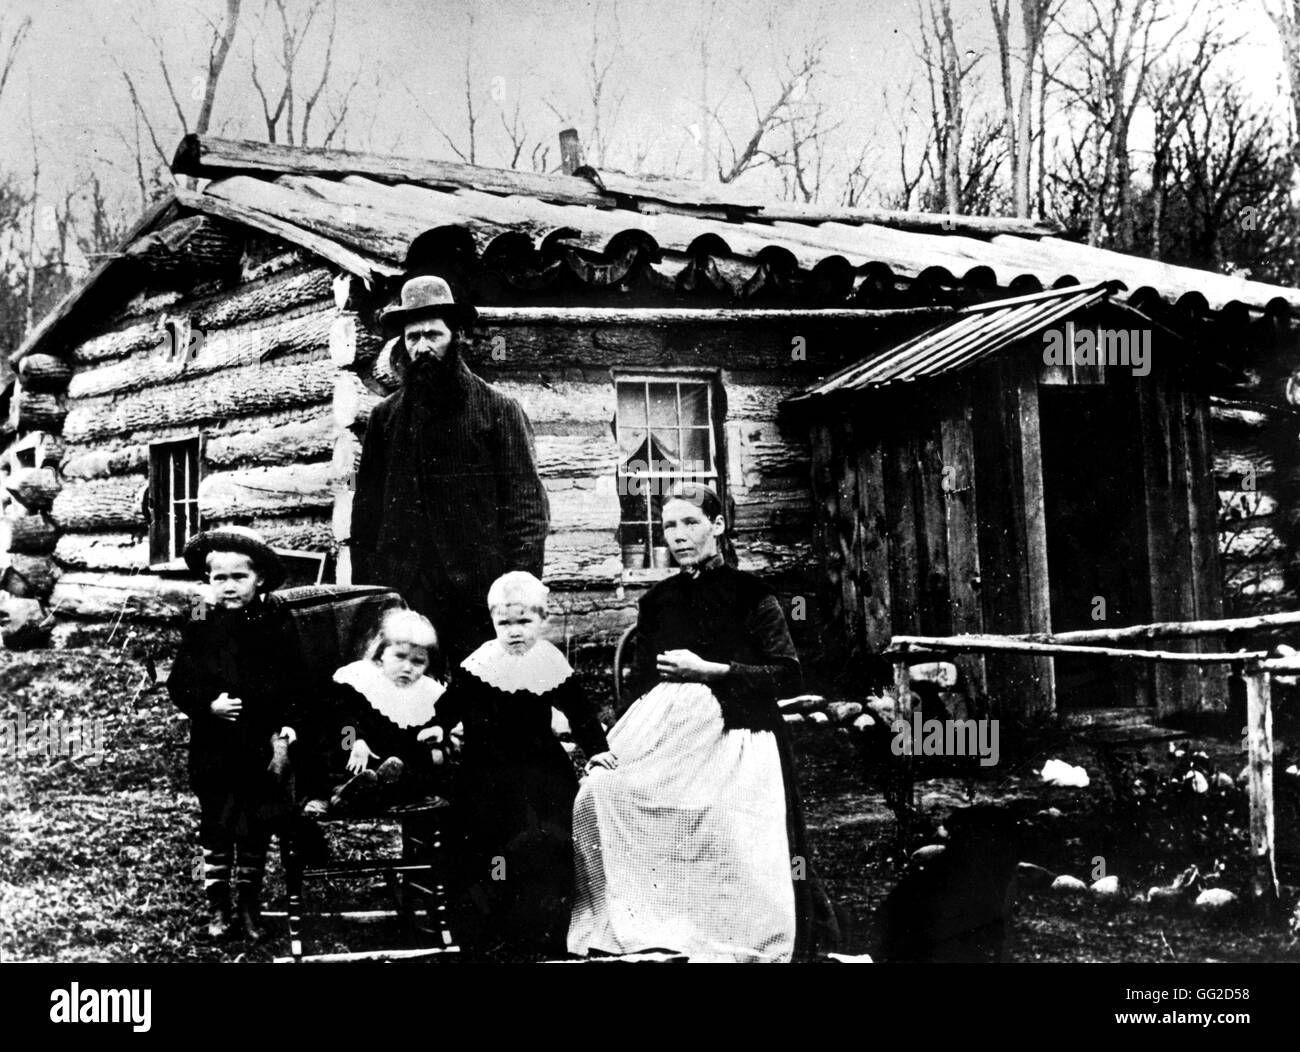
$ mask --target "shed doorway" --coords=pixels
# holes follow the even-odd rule
[[[1126,626],[1149,621],[1150,601],[1141,443],[1136,408],[1125,389],[1113,384],[1043,385],[1039,387],[1040,433],[1051,622],[1053,632]],[[1149,670],[1144,664],[1079,657],[1055,657],[1056,709],[1112,708],[1146,704],[1150,696]]]

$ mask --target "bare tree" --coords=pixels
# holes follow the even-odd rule
[[[769,39],[778,50],[771,85],[760,84],[758,71],[737,67],[735,77],[747,96],[749,118],[731,128],[722,101],[711,104],[704,123],[717,127],[725,141],[726,157],[720,145],[711,158],[712,170],[721,184],[731,183],[748,171],[767,163],[778,168],[795,164],[795,156],[803,147],[811,145],[821,129],[824,109],[816,100],[816,79],[823,66],[827,42],[824,36],[811,35],[802,43],[785,45],[789,33],[778,20],[775,8],[769,8],[766,22]],[[776,135],[784,131],[786,141],[778,141]],[[807,173],[806,166],[802,174],[806,189]]]
[[[222,25],[209,20],[210,34],[206,64],[207,72],[204,78],[196,77],[192,98],[200,104],[192,126],[176,86],[167,57],[168,51],[159,33],[155,31],[147,32],[137,20],[132,19],[140,35],[149,41],[156,55],[161,76],[182,134],[206,132],[210,127],[219,82],[236,35],[242,0],[226,0],[226,14]],[[163,168],[169,165],[171,157],[164,145],[158,124],[143,101],[137,76],[123,65],[116,51],[105,37],[104,46],[116,66],[128,92],[133,114],[137,180],[143,203],[149,198],[148,185],[140,145],[140,127],[145,129],[154,152]],[[130,144],[119,131],[119,137]]]
[[[1211,87],[1201,84],[1194,91],[1189,118],[1182,123],[1171,157],[1172,176],[1185,202],[1183,233],[1187,261],[1221,270],[1226,262],[1223,253],[1225,233],[1239,225],[1232,221],[1244,212],[1258,214],[1251,227],[1267,225],[1262,214],[1267,214],[1266,202],[1276,195],[1282,199],[1273,203],[1277,212],[1289,212],[1284,190],[1279,190],[1269,115],[1250,107],[1237,85],[1229,83]]]
[[[1261,0],[1264,10],[1276,27],[1281,43],[1290,88],[1292,111],[1291,148],[1296,168],[1300,170],[1300,0]]]
[[[0,97],[3,97],[3,92],[13,68],[20,50],[32,27],[32,21],[29,15],[19,21],[12,31],[7,30],[5,25],[6,19],[0,16],[0,45],[3,49],[4,56],[0,69]]]
[[[593,7],[590,35],[584,71],[584,97],[582,106],[565,106],[553,98],[548,98],[545,103],[563,127],[574,127],[582,130],[581,140],[586,161],[599,169],[608,163],[622,108],[626,98],[626,90],[617,87],[616,72],[626,65],[627,57],[617,0],[608,3],[599,2]],[[715,0],[710,0],[709,9],[714,6]],[[513,133],[510,142],[516,142]]]
[[[935,140],[937,185],[942,206],[949,212],[958,213],[961,208],[962,181],[961,162],[966,115],[963,102],[963,87],[982,56],[972,51],[963,52],[957,42],[950,0],[916,0],[920,35],[920,57],[927,75],[931,102],[931,116],[936,132]]]
[[[1204,26],[1193,48],[1186,54],[1153,66],[1144,85],[1145,98],[1153,119],[1151,183],[1152,211],[1151,254],[1154,259],[1163,259],[1165,214],[1169,191],[1169,178],[1174,145],[1202,92],[1203,81],[1213,61],[1225,45],[1218,37],[1219,23],[1216,19]]]
[[[1133,168],[1129,137],[1134,115],[1144,94],[1144,87],[1160,47],[1168,47],[1199,14],[1200,0],[1185,5],[1186,17],[1176,29],[1166,25],[1172,17],[1165,0],[1086,0],[1086,14],[1080,22],[1066,21],[1064,9],[1052,21],[1073,46],[1071,58],[1064,73],[1058,73],[1052,78],[1086,116],[1093,130],[1093,146],[1098,168],[1090,176],[1093,192],[1089,228],[1089,244],[1101,244],[1111,219],[1108,200],[1114,197],[1114,246],[1126,251],[1134,246]]]
[[[1017,93],[1015,89],[1011,35],[1011,0],[989,0],[997,42],[1004,110],[1004,122],[1014,213],[1019,216],[1029,216],[1031,152],[1033,133],[1033,107],[1034,74],[1056,0],[1020,0],[1022,43],[1019,56],[1020,80]],[[1040,93],[1046,87],[1040,82]]]
[[[338,0],[313,0],[304,6],[295,5],[292,17],[287,0],[266,0],[250,53],[250,77],[259,98],[268,141],[273,143],[283,141],[290,145],[309,145],[311,141],[311,123],[331,79],[338,20]],[[273,52],[281,81],[278,90],[269,90],[259,69],[257,42],[264,34],[267,20],[273,10],[279,27],[279,50]],[[324,48],[318,77],[308,78],[302,67],[306,46],[314,25],[328,7],[328,23],[324,30]],[[333,106],[331,125],[321,137],[322,145],[331,142],[340,129],[348,111],[348,101],[362,76],[359,70]]]

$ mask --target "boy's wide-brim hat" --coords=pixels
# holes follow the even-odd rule
[[[206,561],[209,554],[215,551],[237,552],[248,556],[257,572],[264,578],[264,587],[268,592],[278,588],[285,578],[285,568],[282,560],[257,531],[241,526],[223,526],[204,531],[189,540],[183,551],[183,556],[189,569],[199,576],[204,577],[208,571]]]
[[[381,326],[390,331],[400,331],[407,323],[422,317],[442,317],[452,324],[462,328],[472,325],[477,318],[477,311],[471,304],[456,302],[450,287],[444,279],[434,276],[421,276],[410,279],[403,285],[400,302],[385,309],[380,315]]]

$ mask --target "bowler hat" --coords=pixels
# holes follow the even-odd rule
[[[213,551],[229,551],[249,556],[255,570],[263,577],[265,591],[273,591],[285,580],[285,568],[281,559],[257,531],[243,526],[229,525],[206,530],[191,538],[184,548],[183,556],[189,569],[199,576],[204,577],[207,571],[206,559]]]
[[[444,279],[434,276],[418,276],[409,280],[403,285],[400,303],[386,308],[380,315],[381,325],[392,331],[399,331],[407,323],[421,317],[436,316],[446,318],[451,325],[463,328],[473,324],[477,317],[477,310],[470,304],[456,302],[449,285]]]

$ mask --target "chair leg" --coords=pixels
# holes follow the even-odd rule
[[[287,891],[287,920],[291,957],[295,963],[301,963],[303,955],[302,924],[303,858],[298,846],[292,823],[288,822],[281,834],[281,851]]]

